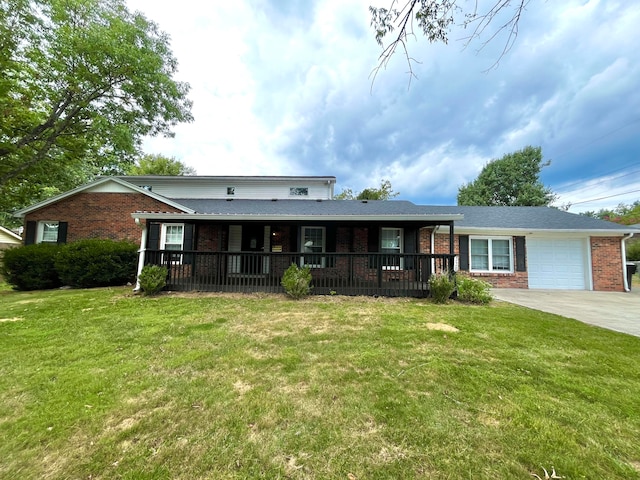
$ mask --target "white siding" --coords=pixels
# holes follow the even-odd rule
[[[326,180],[314,178],[303,179],[295,178],[252,178],[248,179],[236,178],[229,179],[210,177],[203,178],[193,177],[182,177],[190,180],[166,178],[141,179],[138,181],[133,178],[128,180],[139,186],[151,186],[154,193],[172,198],[208,198],[263,199],[288,199],[327,200],[332,198],[333,183]],[[290,187],[308,187],[308,196],[291,196]],[[227,195],[227,187],[234,187],[234,195]]]

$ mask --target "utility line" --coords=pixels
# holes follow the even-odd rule
[[[574,190],[571,190],[570,193],[574,193],[583,190],[615,180],[637,173],[640,173],[640,170],[637,170],[617,176],[608,178],[604,180],[599,181]],[[572,185],[576,185],[584,182],[575,182],[564,187],[563,190],[565,190]]]
[[[575,202],[570,202],[569,204],[569,208],[574,205],[582,204],[587,203],[591,203],[596,201],[603,200],[620,196],[629,194],[634,193],[640,192],[640,189],[636,190],[621,193],[602,197],[594,199],[587,200]]]

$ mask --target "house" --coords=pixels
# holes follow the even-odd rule
[[[280,280],[285,269],[293,263],[311,268],[315,293],[421,296],[428,294],[428,280],[434,272],[453,270],[485,280],[497,287],[534,288],[560,288],[617,291],[628,290],[623,259],[626,240],[632,236],[635,229],[546,207],[472,207],[416,205],[407,201],[332,200],[336,177],[230,177],[197,177],[124,176],[103,178],[17,212],[25,221],[25,242],[65,242],[94,237],[131,240],[140,243],[139,270],[148,263],[167,265],[169,289],[231,291],[281,291]]]
[[[22,239],[19,235],[4,227],[0,226],[0,250],[8,248],[14,246],[22,244]]]

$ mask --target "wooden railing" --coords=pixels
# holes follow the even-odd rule
[[[145,255],[145,264],[165,265],[168,269],[167,289],[187,291],[260,292],[278,293],[285,291],[280,283],[284,272],[292,263],[302,266],[307,265],[311,268],[313,293],[318,294],[401,296],[423,297],[428,295],[428,280],[432,274],[454,270],[455,255],[359,253],[324,253],[320,254],[296,253],[214,252],[159,250],[146,250]]]

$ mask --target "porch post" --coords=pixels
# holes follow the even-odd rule
[[[145,264],[145,258],[147,239],[147,227],[146,222],[141,222],[140,218],[135,218],[136,224],[142,228],[140,248],[138,251],[139,255],[138,260],[138,265],[136,277],[136,284],[133,292],[139,292],[141,289],[139,278],[139,276]]]
[[[449,237],[450,255],[454,255],[455,253],[454,229],[454,221],[450,221],[449,224],[450,232]],[[452,260],[450,259],[451,264],[449,266],[450,271],[455,271],[455,259]]]

